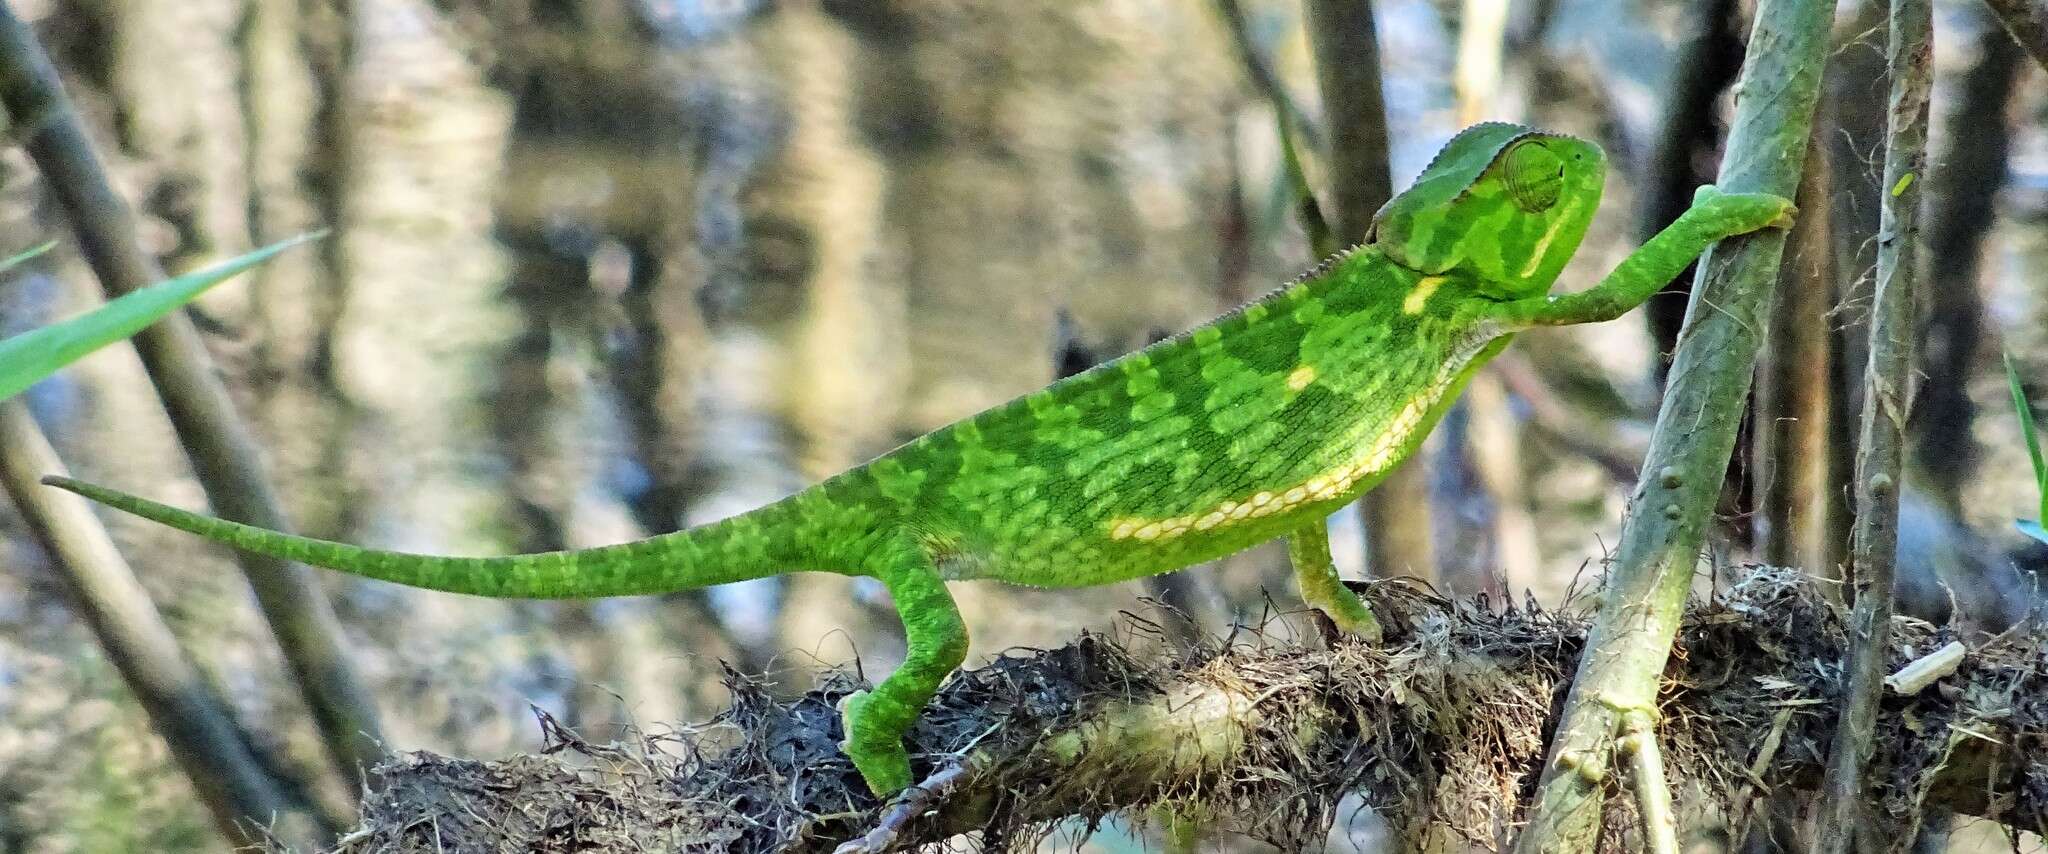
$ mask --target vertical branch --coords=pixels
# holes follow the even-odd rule
[[[41,474],[65,474],[61,461],[20,400],[0,403],[0,482],[65,580],[75,611],[92,629],[102,648],[142,705],[224,837],[244,846],[262,842],[262,832],[284,813],[285,801],[277,784],[254,757],[222,702],[181,652],[176,639],[84,500],[38,486]],[[280,829],[283,841],[306,844],[304,827],[296,833]]]
[[[162,271],[139,243],[132,213],[110,184],[49,59],[27,24],[0,2],[0,98],[25,147],[77,232],[82,252],[109,296],[123,294],[162,278]],[[264,475],[255,441],[236,413],[195,329],[182,315],[174,315],[135,336],[134,343],[214,509],[224,518],[266,528],[286,529],[284,515]],[[305,566],[239,552],[237,557],[323,735],[333,761],[344,775],[353,779],[383,755],[376,709],[339,643],[339,628],[326,598]]]
[[[1854,604],[1848,627],[1847,698],[1833,740],[1824,782],[1818,838],[1820,854],[1843,854],[1854,849],[1865,799],[1864,769],[1869,756],[1887,661],[1905,422],[1910,405],[1914,341],[1914,291],[1917,285],[1919,210],[1925,184],[1926,144],[1932,72],[1931,3],[1927,0],[1891,0],[1887,57],[1891,80],[1876,286],[1869,339],[1856,478],[1857,514],[1853,528],[1849,580]]]
[[[1861,372],[1866,359],[1868,313],[1876,251],[1881,168],[1877,163],[1884,132],[1884,116],[1888,85],[1881,39],[1883,0],[1860,0],[1839,29],[1852,35],[1833,55],[1826,75],[1830,124],[1827,136],[1832,188],[1828,215],[1833,233],[1836,295],[1830,325],[1828,364],[1830,394],[1819,557],[1811,570],[1828,578],[1840,578],[1847,560],[1854,514],[1852,481],[1854,469]],[[1834,595],[1840,588],[1831,584],[1823,589]]]
[[[1786,236],[1774,229],[1722,241],[1709,249],[1702,262],[1651,445],[1595,621],[1516,851],[1524,853],[1590,851],[1596,840],[1615,739],[1626,714],[1652,710],[1713,506],[1721,490],[1768,317],[1767,306]],[[1738,109],[1717,185],[1724,191],[1794,195],[1812,123],[1834,4],[1828,0],[1762,0],[1738,85]]]
[[[1379,51],[1373,10],[1367,0],[1307,0],[1307,24],[1324,105],[1324,123],[1329,137],[1328,160],[1330,220],[1339,248],[1363,241],[1374,214],[1392,196],[1388,137]],[[1361,500],[1372,567],[1382,575],[1418,574],[1426,577],[1435,574],[1429,487],[1425,469],[1413,459],[1398,467]]]
[[[1328,142],[1331,221],[1339,243],[1346,246],[1362,241],[1374,214],[1393,195],[1380,55],[1372,7],[1366,0],[1307,0],[1307,24],[1323,103],[1324,121]]]

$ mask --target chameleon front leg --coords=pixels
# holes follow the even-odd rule
[[[1789,227],[1795,208],[1790,199],[1761,193],[1723,193],[1709,185],[1698,188],[1692,206],[1679,218],[1640,247],[1593,288],[1575,293],[1518,300],[1499,305],[1490,314],[1510,331],[1525,327],[1566,325],[1611,320],[1638,306],[1666,285],[1716,241],[1770,227]]]
[[[1378,621],[1368,606],[1352,591],[1342,584],[1332,561],[1326,519],[1317,519],[1287,535],[1289,555],[1303,600],[1327,615],[1340,630],[1361,636],[1376,644],[1382,639],[1382,630]]]
[[[869,574],[887,586],[906,633],[908,653],[903,664],[872,690],[856,692],[841,703],[846,738],[841,746],[876,795],[887,798],[913,784],[908,755],[901,740],[944,679],[961,664],[969,644],[965,625],[927,549],[906,538],[887,545],[870,560]]]

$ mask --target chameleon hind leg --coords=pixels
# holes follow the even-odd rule
[[[962,664],[969,643],[965,625],[927,549],[906,537],[884,546],[871,558],[867,573],[887,586],[906,633],[908,652],[904,663],[873,689],[857,692],[842,702],[845,738],[841,746],[876,795],[889,797],[914,783],[902,738],[946,676]]]
[[[1341,631],[1362,636],[1375,644],[1382,639],[1382,629],[1371,609],[1352,591],[1341,582],[1331,556],[1326,519],[1318,519],[1290,533],[1287,538],[1290,561],[1303,599],[1329,617]]]

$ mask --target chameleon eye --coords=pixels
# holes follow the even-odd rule
[[[1540,213],[1555,205],[1560,195],[1563,181],[1564,161],[1539,140],[1525,140],[1510,147],[1501,157],[1501,171],[1508,195],[1518,208],[1527,213]]]

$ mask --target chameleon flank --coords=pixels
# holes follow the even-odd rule
[[[1265,297],[1201,327],[945,427],[768,507],[688,531],[597,549],[495,558],[454,558],[374,551],[239,525],[63,478],[45,481],[117,508],[242,549],[419,587],[496,597],[579,598],[657,593],[802,570],[875,577],[889,589],[906,630],[909,654],[896,673],[844,703],[845,750],[875,793],[893,794],[914,780],[901,736],[968,647],[966,630],[945,583],[987,579],[1045,587],[1100,585],[1179,569],[1286,536],[1304,597],[1348,631],[1377,641],[1380,629],[1370,610],[1338,580],[1329,558],[1325,517],[1370,488],[1414,451],[1473,373],[1522,328],[1608,320],[1643,302],[1717,239],[1789,222],[1793,207],[1783,198],[1699,190],[1692,208],[1591,290],[1554,298],[1546,294],[1586,232],[1600,197],[1606,163],[1597,145],[1507,124],[1481,124],[1456,135],[1410,188],[1381,209],[1369,240]]]

